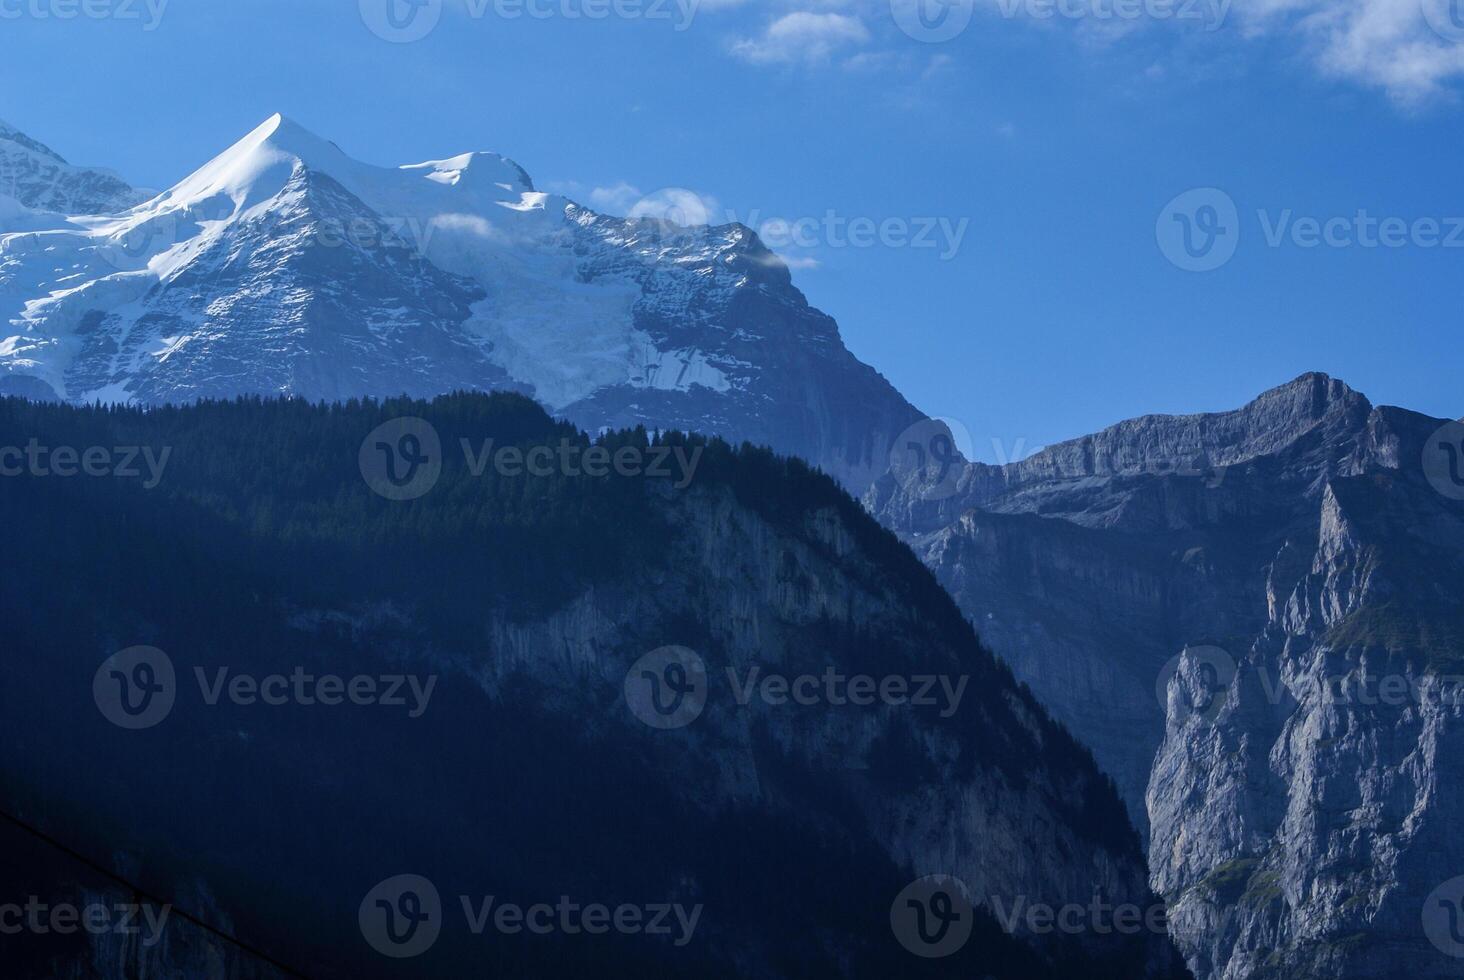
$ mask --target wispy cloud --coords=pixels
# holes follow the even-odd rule
[[[858,16],[830,12],[796,11],[777,18],[758,36],[736,40],[731,47],[733,54],[753,64],[816,64],[829,62],[835,54],[867,45],[873,39],[870,30]]]
[[[1464,15],[1457,0],[1200,0],[1188,5],[1170,0],[1142,0],[1122,9],[1108,0],[985,0],[981,8],[1005,21],[1020,21],[1050,32],[1065,24],[1086,44],[1114,45],[1146,34],[1152,40],[1163,29],[1176,43],[1183,35],[1199,33],[1232,50],[1249,47],[1256,55],[1255,41],[1277,42],[1266,51],[1298,54],[1322,77],[1381,89],[1400,104],[1417,105],[1446,92],[1464,76]],[[1162,63],[1149,68],[1150,78],[1164,72]]]
[[[627,215],[646,196],[641,190],[627,182],[621,181],[610,186],[599,186],[591,188],[587,195],[587,203],[596,210],[602,213],[617,215]]]
[[[1025,23],[1056,37],[1069,32],[1081,45],[1107,47],[1145,38],[1145,56],[1150,58],[1149,78],[1161,76],[1168,58],[1154,53],[1154,42],[1194,57],[1196,36],[1207,38],[1205,48],[1223,59],[1242,51],[1253,57],[1297,57],[1321,78],[1379,89],[1402,106],[1415,107],[1456,91],[1464,76],[1464,8],[1459,0],[1141,0],[1123,6],[1108,0],[952,0],[956,8],[969,3],[986,14],[986,24],[980,16],[925,63],[915,66],[909,38],[897,29],[890,3],[909,4],[918,0],[772,0],[779,11],[756,32],[737,35],[728,50],[749,63],[765,65],[834,64],[864,72],[889,70],[932,77],[961,62],[966,48],[961,41],[980,29],[989,38],[996,19],[1007,24]],[[741,19],[766,11],[766,5],[744,0],[700,0],[703,10],[738,11]]]
[[[1464,21],[1454,0],[1236,0],[1234,9],[1245,32],[1253,36],[1272,35],[1296,38],[1323,75],[1351,80],[1382,89],[1400,103],[1414,105],[1437,96],[1464,75]]]

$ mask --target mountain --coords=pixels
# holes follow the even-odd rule
[[[517,163],[486,152],[390,169],[363,164],[294,123],[276,116],[167,192],[110,214],[76,214],[38,198],[0,200],[0,305],[11,327],[0,331],[0,391],[34,399],[153,406],[251,394],[338,401],[364,395],[483,390],[525,393],[591,434],[624,427],[711,432],[805,458],[831,474],[913,547],[1020,680],[1097,755],[1149,845],[1150,884],[1175,904],[1174,936],[1203,978],[1386,977],[1400,962],[1421,975],[1456,976],[1437,954],[1436,854],[1450,862],[1452,706],[1342,703],[1315,694],[1323,679],[1367,687],[1379,673],[1409,686],[1446,676],[1459,643],[1459,469],[1464,441],[1440,439],[1444,421],[1373,404],[1338,380],[1308,374],[1231,413],[1136,419],[1005,467],[970,464],[881,377],[847,352],[831,319],[809,306],[779,259],[742,225],[690,228],[659,220],[613,218],[537,189]]]
[[[71,166],[57,153],[0,120],[0,199],[11,198],[26,208],[72,215],[113,214],[142,202],[147,195],[134,189],[110,171]],[[0,215],[4,215],[6,209],[0,204]]]
[[[1172,905],[1171,931],[1198,977],[1213,978],[1464,976],[1464,960],[1430,939],[1447,910],[1432,893],[1464,867],[1456,826],[1464,781],[1453,758],[1464,753],[1458,701],[1441,695],[1464,660],[1464,488],[1457,469],[1463,428],[1397,408],[1377,407],[1338,380],[1311,373],[1227,414],[1139,418],[1003,467],[970,464],[936,493],[915,474],[885,476],[868,492],[866,505],[915,547],[994,649],[1114,775],[1136,821],[1147,830],[1152,884]],[[1391,700],[1377,696],[1383,681],[1408,694]]]
[[[259,955],[310,976],[616,976],[1176,978],[1187,976],[1162,932],[1000,924],[1002,909],[1104,903],[1154,909],[1138,839],[1109,780],[991,655],[929,572],[828,477],[770,452],[668,434],[612,433],[596,443],[609,454],[667,452],[692,464],[686,481],[561,469],[536,477],[471,462],[485,439],[520,453],[566,445],[589,461],[590,439],[518,395],[459,395],[431,401],[326,405],[255,399],[148,410],[0,400],[0,445],[148,447],[151,479],[60,477],[38,463],[0,482],[0,526],[25,571],[0,583],[9,670],[0,691],[0,807],[72,853],[4,825],[8,866],[37,895],[111,896],[135,890],[177,910],[164,942],[124,945],[80,935],[7,936],[6,976],[271,975]],[[470,929],[457,898],[522,902],[674,903],[701,911],[692,941]],[[890,924],[914,878],[957,875],[981,908],[956,913],[971,939],[943,959],[912,956]],[[437,942],[410,959],[379,956],[363,928],[376,886],[406,873],[426,878],[440,895]],[[940,709],[914,701],[738,694],[751,672],[785,677],[966,678]],[[357,678],[413,677],[420,712],[364,701],[268,700],[269,679],[328,674],[352,692]],[[412,426],[436,482],[412,501],[386,500],[367,482],[384,427]],[[695,711],[663,724],[630,691],[667,650],[700,686]],[[109,693],[119,675],[155,692],[159,701]],[[258,697],[231,693],[252,677]]]
[[[431,395],[456,390],[509,390],[527,393],[588,432],[639,425],[710,432],[800,455],[860,490],[885,468],[893,439],[921,416],[882,377],[846,350],[834,321],[808,304],[783,262],[743,225],[689,228],[654,219],[624,219],[598,214],[562,197],[536,191],[523,169],[495,153],[474,153],[394,169],[365,165],[289,120],[276,115],[167,192],[115,215],[83,218],[35,213],[44,196],[22,201],[31,210],[0,214],[0,312],[11,324],[0,344],[0,392],[86,403],[164,404],[257,393],[330,401],[354,396]]]

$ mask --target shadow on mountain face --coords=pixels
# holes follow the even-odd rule
[[[1139,847],[1110,782],[988,654],[927,571],[826,477],[760,450],[630,431],[601,444],[653,456],[664,445],[698,461],[690,478],[472,472],[482,447],[590,446],[583,436],[517,396],[453,396],[432,402],[320,406],[255,400],[144,412],[0,402],[0,446],[103,449],[116,472],[129,451],[141,475],[61,476],[62,456],[0,480],[0,516],[12,560],[0,592],[8,670],[0,695],[0,797],[7,812],[79,853],[70,855],[7,823],[10,889],[72,906],[169,906],[177,913],[159,935],[26,929],[2,937],[10,976],[278,976],[262,956],[307,976],[678,976],[1183,977],[1164,936],[1079,934],[1013,939],[984,907],[969,912],[971,937],[945,958],[912,956],[890,922],[895,899],[918,875],[957,874],[983,907],[991,896],[1086,902],[1093,893],[1149,902]],[[739,703],[725,673],[755,668],[809,676],[824,670],[966,677],[965,699],[950,714],[901,705]],[[643,655],[669,645],[694,649],[706,666],[706,706],[691,724],[662,730],[638,720],[624,693]],[[365,481],[379,425],[419,416],[439,441],[440,477],[416,500],[385,500]]]

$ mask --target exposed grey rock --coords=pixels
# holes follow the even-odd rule
[[[926,493],[917,475],[883,477],[865,503],[909,540],[1037,696],[1092,747],[1149,833],[1152,882],[1174,905],[1172,932],[1198,976],[1223,978],[1457,976],[1462,966],[1426,940],[1421,926],[1427,895],[1464,869],[1464,847],[1449,840],[1461,784],[1448,752],[1460,709],[1451,703],[1340,705],[1320,695],[1323,678],[1392,675],[1431,685],[1463,654],[1464,510],[1424,478],[1424,447],[1442,421],[1370,404],[1359,394],[1323,375],[1307,375],[1230,414],[1136,419],[1003,468],[972,463],[961,472],[954,496]]]

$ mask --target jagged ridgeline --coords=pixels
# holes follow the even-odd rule
[[[0,791],[4,808],[127,882],[308,976],[649,976],[1120,978],[1185,976],[1163,935],[1010,935],[983,909],[964,948],[941,960],[912,956],[891,929],[891,904],[918,875],[951,874],[964,880],[979,903],[1151,902],[1138,842],[1110,781],[990,655],[928,571],[826,476],[767,451],[679,435],[606,434],[598,444],[639,453],[649,470],[665,448],[670,474],[588,476],[579,465],[535,477],[497,463],[499,449],[588,448],[591,440],[522,397],[502,394],[328,406],[260,399],[144,411],[0,401],[0,446],[49,453],[1,457],[0,504],[9,560],[0,593],[6,672],[0,688]],[[159,943],[49,934],[7,937],[6,976],[275,976],[255,955],[177,919]],[[498,902],[700,907],[693,936],[548,934],[470,927],[488,895]],[[765,674],[965,677],[963,696],[949,711],[909,704],[787,703],[737,693],[751,669]],[[646,654],[671,644],[691,650],[706,664],[705,709],[683,728],[652,728],[627,705],[626,674]],[[361,908],[379,882],[419,874],[440,893],[439,936],[421,955],[396,959],[378,954],[361,928]],[[441,476],[415,500],[387,500],[363,479],[362,446],[385,422],[420,417],[440,441]],[[177,677],[167,715],[132,728],[108,720],[104,661],[138,645],[164,652]],[[232,681],[301,674],[414,679],[403,705],[236,698]],[[17,831],[26,856],[7,865],[30,894],[111,896],[127,889]],[[116,469],[134,446],[137,475],[56,475],[59,447]]]

